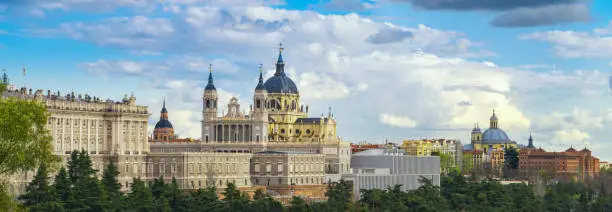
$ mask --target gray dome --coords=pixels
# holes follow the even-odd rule
[[[503,143],[510,142],[510,140],[506,133],[502,130],[498,128],[491,128],[484,131],[482,139],[483,143]]]
[[[283,74],[284,75],[276,75],[270,78],[264,83],[264,87],[265,87],[268,93],[284,93],[297,94],[299,93],[297,87],[293,81],[290,78]]]
[[[299,93],[296,85],[290,78],[286,76],[284,69],[285,64],[284,63],[282,55],[282,43],[279,49],[279,54],[278,59],[276,65],[276,71],[273,77],[269,78],[264,84],[265,87],[268,93],[280,93],[297,94]]]
[[[166,128],[173,128],[173,127],[169,120],[165,119],[160,119],[162,120],[159,120],[155,126],[155,129]]]

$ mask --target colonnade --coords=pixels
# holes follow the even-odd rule
[[[218,143],[239,143],[250,142],[255,140],[259,141],[259,139],[254,139],[251,126],[247,124],[218,124],[214,126],[215,138]]]

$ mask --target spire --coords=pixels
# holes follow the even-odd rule
[[[166,104],[165,97],[163,99],[163,104],[160,114],[160,120],[167,119],[168,119],[168,112],[166,108]]]
[[[212,64],[210,64],[209,67],[209,73],[208,82],[205,88],[205,90],[215,90],[216,92],[216,89],[214,85],[212,73]]]
[[[282,53],[284,49],[282,43],[279,43],[279,53],[276,65],[276,71],[274,75],[277,76],[285,76],[284,68],[284,64],[285,65],[282,57]]]
[[[8,74],[6,73],[6,69],[3,69],[2,79],[1,79],[0,83],[4,84],[8,84],[9,83]]]
[[[258,83],[255,89],[256,90],[266,90],[263,79],[263,65],[261,64],[260,63],[259,70],[260,73]]]
[[[530,130],[530,135],[528,140],[529,142],[527,148],[535,148],[534,144],[533,146],[533,141],[531,133],[531,132]]]

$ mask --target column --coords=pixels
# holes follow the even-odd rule
[[[246,126],[248,125],[243,124],[242,126],[242,130],[241,134],[242,136],[242,140],[244,143],[248,142],[248,139],[246,137]]]
[[[74,150],[75,150],[74,144],[74,140],[73,119],[71,118],[69,118],[68,124],[70,131],[70,141],[71,151]]]
[[[92,119],[93,125],[95,128],[94,140],[95,144],[94,143],[96,154],[99,154],[99,140],[98,140],[100,136],[99,127],[99,120],[93,120]]]

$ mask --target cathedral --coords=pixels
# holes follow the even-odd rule
[[[336,121],[331,112],[320,117],[308,117],[309,107],[301,104],[299,91],[295,83],[285,72],[285,63],[282,55],[284,49],[280,47],[274,75],[265,81],[261,65],[259,69],[259,77],[253,91],[253,101],[245,112],[238,98],[232,96],[226,106],[218,105],[219,99],[211,65],[202,97],[202,132],[200,141],[193,142],[172,138],[174,130],[169,120],[165,102],[160,114],[160,119],[156,125],[150,144],[152,150],[147,159],[151,164],[170,163],[187,169],[173,168],[158,173],[154,168],[152,176],[163,176],[167,179],[176,178],[184,188],[197,188],[213,185],[221,189],[231,182],[242,188],[262,186],[281,195],[288,195],[289,189],[294,192],[302,191],[304,196],[324,196],[320,185],[332,181],[338,181],[342,174],[350,174],[350,144],[341,140],[336,133]]]
[[[517,148],[518,147],[516,142],[511,140],[503,129],[499,128],[497,115],[495,113],[494,109],[492,115],[490,118],[489,123],[490,123],[489,128],[482,133],[477,123],[471,132],[471,143],[465,146],[464,145],[464,149],[479,150],[483,151],[485,153],[489,153],[493,151],[512,147]]]
[[[501,168],[504,162],[504,150],[508,148],[518,148],[517,142],[510,139],[504,130],[499,127],[499,120],[494,109],[489,121],[489,129],[482,132],[477,123],[471,131],[471,143],[463,146],[463,155],[471,161],[472,167],[463,169],[482,169],[480,168],[497,170],[497,174],[501,174]]]

